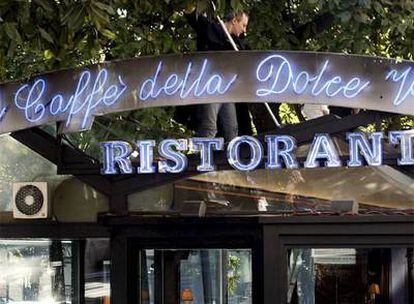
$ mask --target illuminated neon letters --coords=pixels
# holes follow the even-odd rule
[[[398,91],[393,101],[393,105],[397,106],[403,103],[409,97],[414,97],[414,72],[411,67],[409,67],[400,73],[394,69],[389,72],[386,77],[386,80],[390,80],[394,82],[399,83]]]
[[[119,84],[110,84],[108,80],[108,70],[102,69],[97,74],[95,78],[90,71],[86,70],[81,73],[75,90],[73,94],[66,97],[58,93],[53,95],[48,103],[46,99],[47,87],[46,81],[41,78],[37,79],[31,84],[25,84],[19,87],[15,94],[14,99],[15,106],[24,112],[24,115],[27,121],[32,123],[41,121],[49,116],[63,116],[67,126],[71,123],[72,119],[77,118],[80,122],[80,128],[86,128],[91,122],[91,117],[97,107],[111,107],[120,100],[120,98],[128,87],[118,75]],[[77,117],[78,114],[81,118]]]
[[[355,97],[365,89],[371,82],[365,81],[358,77],[354,77],[349,80],[343,79],[340,75],[326,76],[329,65],[329,60],[325,61],[318,73],[312,74],[307,71],[300,71],[299,67],[295,67],[287,58],[281,55],[272,55],[267,57],[258,64],[256,72],[256,77],[259,82],[263,84],[256,92],[256,95],[260,97],[276,94],[282,94],[290,90],[299,95],[305,93],[309,93],[314,96],[319,96],[323,94],[328,97],[333,97],[340,95],[347,98],[351,98]]]
[[[5,105],[5,97],[3,91],[0,91],[0,123],[6,115],[7,111],[9,107],[6,103]]]
[[[234,138],[226,147],[227,160],[230,166],[239,171],[249,171],[259,168],[273,169],[288,168],[316,168],[321,166],[330,167],[340,167],[345,163],[350,167],[359,167],[365,164],[372,166],[379,166],[383,164],[383,147],[384,135],[380,132],[369,134],[368,139],[364,133],[355,132],[347,134],[349,156],[346,162],[341,161],[337,147],[330,135],[325,133],[315,134],[306,156],[301,162],[295,157],[296,147],[296,141],[293,137],[286,135],[267,135],[264,140],[267,144],[266,150],[257,138],[250,136],[242,136]],[[200,152],[200,163],[197,167],[197,171],[203,172],[215,170],[213,154],[214,150],[220,151],[224,149],[223,138],[190,138],[189,140],[181,139],[164,139],[158,146],[158,152],[162,159],[158,161],[158,173],[180,173],[187,169],[188,161],[185,150]],[[156,168],[153,158],[153,150],[156,146],[154,140],[137,141],[138,157],[132,162],[133,150],[128,142],[121,141],[101,142],[104,163],[102,170],[102,174],[109,174],[156,173]],[[391,131],[389,135],[389,143],[400,147],[401,157],[398,161],[398,165],[414,165],[414,133],[410,131]],[[132,168],[136,160],[137,171]]]
[[[6,113],[7,109],[6,107],[5,107],[1,109],[0,114],[0,123],[2,121]]]
[[[27,82],[11,82],[0,85],[0,133],[5,133],[58,121],[62,122],[60,131],[64,132],[85,130],[91,127],[94,116],[149,107],[187,105],[185,104],[244,102],[276,102],[322,104],[382,111],[409,115],[413,113],[414,91],[414,62],[346,55],[291,52],[257,52],[251,51],[234,54],[226,53],[148,57],[125,62],[103,63],[91,70],[85,69],[78,73],[73,71],[59,71],[43,76],[35,77]],[[278,139],[281,146],[282,157],[289,167],[296,165],[290,151],[294,146],[289,138]],[[267,168],[279,167],[279,161],[270,158],[266,164]],[[362,141],[358,141],[357,148],[362,152],[368,152]],[[207,171],[212,170],[208,159],[200,167]],[[329,148],[329,143],[322,140],[320,148]],[[273,139],[269,139],[268,148],[274,149]],[[151,172],[153,167],[142,167],[140,170]],[[359,160],[353,159],[351,164]]]
[[[169,74],[165,81],[160,83],[159,76],[162,71],[163,62],[159,62],[155,74],[151,77],[145,80],[141,86],[139,92],[139,98],[144,101],[148,100],[149,98],[156,99],[160,94],[164,94],[170,96],[177,94],[182,99],[189,97],[187,96],[199,97],[203,95],[225,94],[230,88],[237,78],[237,74],[234,74],[227,80],[222,76],[218,74],[211,74],[208,70],[208,60],[204,58],[201,68],[198,72],[198,76],[194,80],[190,81],[190,75],[194,70],[192,62],[188,63],[183,77],[181,77],[175,73]]]
[[[192,149],[195,151],[200,151],[201,164],[197,166],[197,171],[203,172],[214,171],[216,168],[214,164],[213,154],[212,150],[222,150],[224,145],[224,138],[201,138],[197,137],[191,139]]]
[[[396,145],[400,144],[401,148],[401,158],[397,160],[398,165],[414,165],[414,133],[411,129],[411,131],[391,131],[389,135],[390,141],[392,144],[396,144]]]

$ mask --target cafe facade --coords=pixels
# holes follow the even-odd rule
[[[375,57],[310,52],[247,51],[204,53],[147,57],[104,63],[79,70],[63,70],[0,85],[0,229],[0,303],[180,303],[224,304],[243,303],[412,303],[414,299],[414,125],[414,66],[413,62]],[[267,132],[240,136],[227,143],[221,138],[199,138],[190,133],[180,138],[169,136],[148,139],[143,131],[130,132],[127,138],[113,132],[105,117],[121,112],[140,111],[161,107],[179,107],[217,102],[224,103],[250,103],[248,107],[272,107],[273,103],[320,105],[361,110],[348,115],[327,115],[293,124],[280,125],[276,119],[274,129]],[[391,122],[397,117],[404,117],[406,124],[395,130]],[[121,121],[126,124],[139,126],[139,121]],[[75,142],[73,134],[87,140]]]

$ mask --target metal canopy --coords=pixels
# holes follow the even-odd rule
[[[83,152],[63,142],[60,137],[55,137],[38,127],[11,133],[12,137],[58,166],[58,174],[71,174],[93,187],[110,198],[110,209],[112,213],[127,214],[127,203],[126,198],[129,194],[176,181],[199,174],[195,167],[199,162],[199,155],[193,155],[189,156],[189,167],[187,171],[180,174],[165,174],[157,173],[148,178],[148,175],[125,175],[105,176],[100,174],[100,165],[98,161],[88,156]],[[299,146],[308,143],[312,140],[315,133],[324,133],[340,135],[355,128],[375,122],[389,115],[387,114],[367,111],[355,115],[339,118],[333,115],[326,116],[294,125],[288,125],[280,129],[275,133],[291,135],[296,138]],[[384,164],[390,165],[413,178],[414,174],[414,168],[396,166],[396,161],[399,156],[397,152],[389,151],[384,157]],[[231,170],[224,152],[220,152],[215,155],[215,161],[217,165],[217,170]],[[257,137],[263,142],[264,134]]]

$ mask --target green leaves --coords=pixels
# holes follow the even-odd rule
[[[346,11],[341,13],[340,12],[339,16],[342,23],[346,23],[350,21],[351,17],[352,17],[350,12]]]
[[[89,1],[81,2],[73,2],[69,5],[68,9],[62,16],[61,20],[62,24],[68,26],[70,31],[77,31],[88,25],[88,23],[92,23],[93,26],[106,37],[112,39],[116,38],[114,34],[108,27],[110,22],[110,17],[115,14],[114,8],[108,4],[94,0]]]
[[[78,30],[84,25],[86,13],[85,15],[85,9],[83,5],[77,5],[75,2],[63,16],[62,15],[61,21],[63,25],[67,25],[70,31],[74,31]]]
[[[109,39],[113,39],[112,40],[116,39],[117,35],[116,37],[116,34],[111,31],[107,29],[103,29],[102,31],[101,29],[101,33],[106,37]]]
[[[42,28],[40,27],[38,27],[39,32],[42,38],[49,42],[49,43],[53,44],[54,42],[54,41],[51,35]]]
[[[55,12],[55,7],[53,1],[43,0],[33,0],[33,2],[41,7],[46,12],[44,13],[50,14],[54,14]]]
[[[109,24],[109,19],[110,15],[114,13],[113,9],[106,5],[102,3],[95,1],[91,1],[89,6],[85,7],[88,14],[89,18],[97,29],[100,30],[104,28],[105,26]]]
[[[187,6],[196,5],[199,12],[205,12],[211,17],[216,16],[210,0],[167,0],[159,1],[141,0],[137,1],[117,0],[0,0],[0,81],[22,78],[55,69],[79,67],[107,60],[123,59],[141,56],[195,51],[195,35],[183,15],[183,11]],[[249,12],[250,18],[248,29],[247,44],[254,50],[281,50],[328,51],[332,52],[373,55],[413,60],[414,20],[414,1],[368,0],[352,0],[348,1],[332,0],[283,1],[257,0],[215,0],[219,16],[223,16],[231,10],[245,9]],[[94,137],[109,136],[102,126],[115,130],[117,134],[158,138],[182,134],[185,130],[171,119],[173,109],[150,109],[122,115],[106,116],[92,132],[81,136],[85,148]],[[279,111],[285,123],[294,123],[299,120],[293,107],[284,104]],[[403,127],[412,127],[413,119],[399,121]]]
[[[96,1],[92,1],[91,3],[91,7],[95,7],[101,11],[105,11],[110,15],[114,15],[115,13],[114,8],[113,10],[112,6],[108,5],[107,4]]]
[[[4,29],[7,36],[13,41],[17,44],[21,44],[22,40],[20,35],[17,29],[17,23],[6,22],[5,24],[4,22]]]

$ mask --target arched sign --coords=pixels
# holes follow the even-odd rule
[[[327,53],[256,51],[222,52],[144,57],[128,60],[103,63],[79,70],[64,70],[41,75],[25,81],[7,83],[0,85],[0,133],[15,131],[56,121],[62,121],[63,131],[76,131],[90,128],[94,116],[116,112],[150,107],[187,105],[204,103],[231,102],[266,102],[311,103],[376,110],[410,115],[414,115],[414,62],[374,57],[348,55]]]

